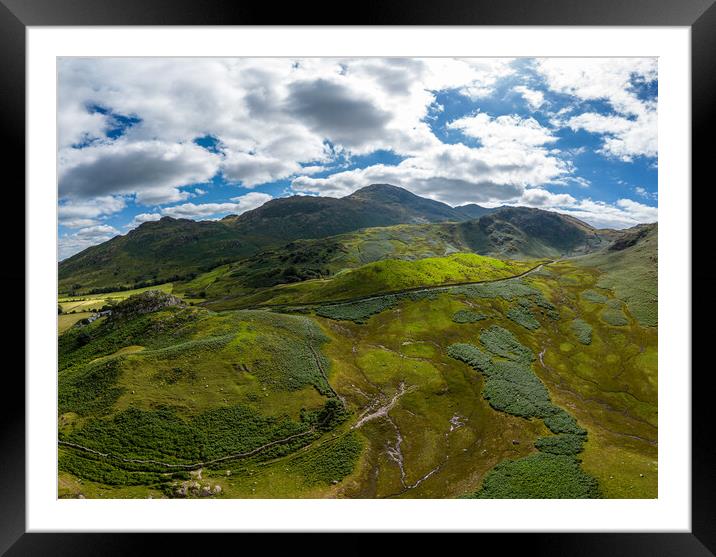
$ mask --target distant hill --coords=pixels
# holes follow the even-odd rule
[[[488,208],[475,204],[468,204],[456,207],[453,209],[463,215],[467,219],[475,219],[480,217],[484,215],[495,211],[500,208]]]
[[[191,297],[204,297],[210,299],[225,299],[245,296],[258,289],[332,276],[336,273],[386,259],[406,260],[410,261],[432,257],[441,257],[460,252],[520,260],[557,257],[591,252],[609,245],[611,236],[617,231],[598,230],[572,217],[537,209],[505,207],[472,221],[422,224],[407,224],[384,227],[374,227],[320,239],[295,240],[284,245],[264,250],[240,261],[213,270],[177,287]]]
[[[385,184],[373,184],[342,198],[306,196],[294,196],[271,200],[258,208],[239,215],[230,215],[219,221],[195,221],[165,217],[158,221],[145,223],[129,233],[83,251],[61,262],[59,266],[59,292],[83,292],[137,287],[174,280],[186,279],[221,264],[247,257],[270,246],[278,246],[297,239],[322,238],[369,227],[409,223],[427,223],[466,220],[474,213],[456,210],[446,204],[415,195],[402,188]]]
[[[534,208],[518,207],[503,207],[474,220],[462,223],[458,226],[463,240],[471,249],[477,253],[515,258],[536,257],[556,257],[590,252],[607,245],[613,232],[598,230],[580,220],[570,216]]]
[[[236,260],[254,253],[266,244],[263,240],[240,234],[220,222],[210,221],[197,221],[165,217],[158,221],[146,222],[122,236],[117,236],[106,242],[86,249],[59,263],[59,293],[96,291],[147,286],[180,279],[208,270],[218,264]]]
[[[61,262],[59,266],[59,292],[128,288],[188,278],[218,265],[252,255],[260,250],[298,239],[327,237],[363,228],[406,223],[422,223],[465,220],[466,216],[443,203],[419,197],[399,187],[375,183],[343,198],[296,196],[271,200],[258,208],[239,215],[230,215],[219,221],[195,221],[165,217],[158,221],[145,223],[129,233],[83,251]]]
[[[279,283],[333,273],[337,265],[355,266],[388,257],[409,258],[440,256],[459,251],[514,258],[548,257],[587,252],[602,247],[610,231],[598,231],[577,219],[543,210],[512,207],[489,209],[473,204],[453,208],[443,203],[418,196],[402,188],[386,184],[372,184],[342,198],[299,196],[274,199],[256,209],[214,221],[196,221],[166,217],[158,221],[145,223],[128,233],[87,249],[61,262],[58,271],[60,293],[83,293],[141,287],[171,281],[190,280],[215,267],[249,258],[267,250],[276,250],[282,262],[295,257],[284,253],[297,250],[317,251],[310,245],[280,247],[299,240],[323,239],[372,228],[398,225],[431,226],[436,228],[397,229],[319,243],[326,246],[316,260],[313,255],[295,265],[281,265]],[[274,256],[259,255],[249,266],[260,267],[260,273],[275,274],[275,261],[266,266],[264,262]],[[336,243],[343,246],[329,253],[328,246]],[[350,254],[345,258],[334,259],[344,252]]]

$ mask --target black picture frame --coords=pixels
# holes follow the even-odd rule
[[[6,170],[14,170],[12,184],[7,177],[5,207],[11,207],[18,221],[6,228],[5,263],[0,270],[3,293],[14,293],[6,309],[16,315],[25,315],[18,292],[25,283],[25,244],[18,241],[20,226],[24,231],[24,190],[18,184],[25,184],[25,30],[30,26],[93,25],[309,25],[501,25],[686,26],[691,28],[692,108],[692,181],[704,182],[704,191],[712,180],[710,170],[716,87],[716,0],[505,0],[495,1],[451,0],[420,4],[406,0],[361,3],[359,9],[340,11],[338,5],[249,3],[238,0],[122,0],[0,0],[0,54],[3,60],[0,75],[0,127]],[[480,547],[487,541],[530,554],[570,555],[695,556],[716,554],[716,450],[713,442],[710,380],[712,366],[699,367],[693,359],[692,388],[692,527],[691,533],[517,534],[481,534]],[[125,555],[149,551],[151,540],[161,543],[164,554],[204,551],[232,535],[199,536],[159,534],[25,534],[25,421],[24,380],[18,365],[10,365],[7,358],[3,367],[6,393],[0,408],[0,552],[9,555]],[[692,254],[709,253],[708,203],[692,206]],[[322,539],[351,553],[375,551],[374,542],[360,535],[353,541]],[[709,324],[698,327],[693,319],[692,347],[708,346]],[[692,283],[711,281],[708,265],[692,270]],[[25,339],[24,318],[13,317],[13,330]],[[297,543],[316,549],[314,536],[303,536]],[[698,306],[704,314],[714,305],[707,296]],[[394,541],[380,541],[385,552]],[[679,188],[691,188],[691,184],[678,184]],[[662,334],[662,342],[668,342],[668,335]],[[689,369],[670,372],[692,373]]]

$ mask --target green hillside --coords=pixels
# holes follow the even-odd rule
[[[387,259],[367,264],[357,268],[343,271],[330,278],[303,281],[234,296],[230,295],[208,301],[206,306],[218,309],[231,309],[261,305],[272,305],[314,303],[331,300],[341,300],[378,294],[446,284],[486,281],[511,277],[522,273],[539,264],[534,262],[504,261],[474,254],[454,254],[446,257],[421,259],[413,261]]]
[[[112,498],[654,498],[658,496],[658,434],[657,225],[641,225],[624,231],[598,230],[567,216],[535,209],[502,207],[471,220],[452,220],[454,209],[389,186],[377,184],[342,199],[294,198],[269,203],[255,212],[207,223],[170,219],[148,224],[66,261],[62,281],[82,281],[78,295],[59,297],[58,350],[58,492],[60,497]],[[362,226],[339,233],[338,216],[380,200],[397,225]],[[113,293],[81,293],[107,284],[108,271],[124,288],[169,277],[169,282]],[[256,236],[232,236],[252,221]],[[268,232],[277,222],[286,227],[279,233]],[[326,237],[293,237],[313,233]]]
[[[60,293],[86,293],[94,289],[138,288],[151,282],[155,284],[189,278],[223,263],[247,257],[266,247],[284,244],[295,239],[320,238],[368,227],[407,223],[418,223],[465,220],[466,216],[445,204],[416,196],[404,189],[386,185],[372,185],[343,198],[296,196],[271,200],[260,207],[237,216],[229,216],[219,221],[195,221],[165,217],[159,221],[144,223],[128,233],[87,249],[61,262],[58,270]]]
[[[423,291],[339,306],[311,306],[303,316],[261,311],[214,311],[185,305],[176,299],[160,309],[147,292],[123,301],[125,309],[102,321],[60,335],[60,495],[188,497],[654,497],[656,493],[656,330],[644,327],[610,290],[599,287],[602,271],[563,260],[521,279]],[[469,263],[487,273],[517,270],[474,255],[456,255],[437,261],[398,262],[401,276],[404,264],[425,272],[452,272]],[[606,307],[619,307],[627,322],[616,325],[603,317]],[[474,351],[468,357],[457,351],[462,345]]]
[[[478,220],[459,223],[440,223],[369,228],[318,240],[297,240],[276,248],[263,251],[234,263],[214,269],[178,286],[177,290],[193,297],[204,297],[209,300],[233,298],[252,294],[258,289],[308,280],[329,278],[337,272],[378,261],[392,259],[411,261],[426,258],[446,256],[458,252],[474,252],[480,254],[513,259],[559,258],[566,254],[595,250],[608,243],[611,231],[597,231],[580,222],[555,213],[528,209],[504,208]]]
[[[603,272],[596,286],[612,290],[619,299],[623,300],[640,323],[645,326],[656,327],[658,323],[657,301],[658,293],[658,224],[636,226],[620,234],[612,245],[604,251],[577,259],[574,262],[579,265],[599,268]]]
[[[388,258],[414,258],[446,255],[453,252],[466,251],[514,259],[561,256],[566,253],[583,253],[599,248],[612,231],[596,231],[581,221],[551,212],[534,209],[505,207],[487,212],[475,205],[453,208],[445,204],[417,196],[401,188],[388,185],[371,185],[343,198],[296,196],[271,200],[260,207],[237,216],[229,216],[219,221],[195,221],[165,217],[158,221],[144,223],[128,233],[87,249],[61,262],[58,271],[60,293],[73,295],[125,289],[134,289],[157,284],[190,280],[221,265],[250,259],[246,269],[233,269],[238,277],[251,274],[250,282],[270,286],[261,274],[283,277],[275,284],[328,275],[340,269]],[[295,259],[292,265],[281,260],[278,274],[271,259],[273,255]],[[369,232],[376,227],[389,227],[387,231]],[[414,225],[404,228],[390,225]]]

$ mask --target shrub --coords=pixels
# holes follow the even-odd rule
[[[531,370],[529,365],[521,362],[503,361],[497,361],[471,344],[451,344],[447,352],[450,356],[466,363],[482,373],[487,380],[482,395],[494,409],[525,418],[544,417],[554,412],[555,408],[550,401],[548,392],[537,376]]]
[[[542,437],[538,438],[535,443],[535,447],[540,451],[545,453],[567,455],[575,455],[582,452],[585,440],[585,436],[572,434],[558,434],[558,435]]]
[[[587,290],[583,292],[582,291],[581,296],[583,299],[593,303],[603,304],[607,302],[607,297],[593,290]]]
[[[506,316],[511,320],[529,330],[534,330],[540,327],[540,323],[535,318],[533,314],[526,308],[521,305],[519,305],[509,309],[506,313]]]
[[[573,331],[579,342],[585,345],[590,345],[592,340],[592,327],[585,321],[578,318],[574,319],[571,326]]]
[[[533,352],[528,348],[522,345],[510,331],[498,326],[493,326],[480,334],[480,341],[489,351],[496,355],[515,361],[522,362],[528,364],[535,359]]]
[[[459,310],[452,316],[452,320],[457,323],[473,323],[478,322],[487,318],[487,316],[483,314],[474,312],[469,310]]]
[[[398,303],[398,297],[394,295],[388,295],[377,298],[372,298],[368,300],[338,304],[334,304],[321,306],[316,310],[316,314],[320,316],[336,320],[349,320],[358,323],[363,323],[371,316],[386,310]]]
[[[601,313],[601,317],[603,321],[610,325],[615,326],[624,326],[628,324],[628,320],[621,309],[614,309],[610,307],[606,307]]]
[[[120,367],[117,359],[111,359],[92,363],[82,368],[70,371],[64,374],[58,385],[58,413],[74,412],[82,416],[90,414],[105,414],[109,412],[112,406],[125,390],[115,386],[120,374]]]
[[[558,407],[554,407],[556,411],[551,415],[543,419],[544,423],[553,433],[558,434],[562,433],[580,435],[587,435],[586,431],[578,425],[574,417],[564,410]]]
[[[600,498],[600,492],[597,480],[580,469],[579,462],[572,456],[551,454],[539,452],[517,460],[506,460],[499,464],[486,475],[481,488],[472,497],[490,499],[567,499]]]
[[[293,469],[297,471],[308,485],[319,484],[330,484],[339,482],[352,473],[362,450],[362,441],[356,432],[350,432],[331,442],[326,443],[295,459],[292,464]]]

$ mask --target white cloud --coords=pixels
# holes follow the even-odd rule
[[[557,138],[553,136],[551,131],[540,124],[533,118],[522,118],[516,115],[504,115],[493,118],[485,113],[479,113],[473,116],[462,118],[449,123],[447,128],[458,129],[468,136],[479,139],[484,147],[492,147],[514,146],[524,148],[536,147],[555,142]]]
[[[616,114],[603,114],[590,111],[562,120],[562,124],[574,130],[581,129],[604,136],[601,153],[629,162],[636,156],[657,157],[657,105],[655,101],[640,99],[634,85],[654,82],[658,76],[657,58],[599,58],[589,59],[567,58],[538,59],[535,64],[551,90],[573,96],[582,101],[606,101]],[[554,122],[558,124],[564,115],[558,115]]]
[[[605,135],[601,152],[625,161],[630,161],[636,156],[656,157],[658,153],[657,132],[657,119],[656,110],[645,112],[640,118],[630,119],[624,117],[594,113],[584,113],[566,120],[566,125],[574,130],[582,129],[589,132]]]
[[[62,260],[83,250],[94,245],[107,241],[119,234],[119,231],[113,227],[108,225],[95,225],[80,229],[76,233],[62,235],[59,239],[59,259]]]
[[[67,219],[60,221],[63,226],[70,228],[82,228],[87,227],[98,224],[100,222],[94,219],[77,218],[75,219]]]
[[[342,196],[371,183],[389,183],[406,188],[414,193],[451,204],[461,204],[469,202],[504,201],[518,199],[526,187],[550,182],[570,171],[568,165],[560,159],[539,148],[527,148],[510,142],[497,148],[471,148],[461,144],[442,145],[422,155],[409,158],[395,166],[375,165],[361,169],[340,172],[325,178],[297,177],[291,184],[294,191],[316,193],[321,195]]]
[[[567,194],[555,194],[543,189],[537,188],[526,191],[516,204],[541,208],[570,215],[598,228],[609,228],[622,229],[645,223],[652,223],[658,221],[658,209],[630,199],[623,198],[611,203],[586,199],[578,200]]]
[[[656,200],[658,199],[658,192],[649,192],[646,188],[639,186],[634,187],[634,192],[639,196],[645,199]]]
[[[395,166],[375,165],[360,169],[339,172],[324,178],[301,176],[292,181],[293,191],[316,193],[321,195],[342,196],[371,183],[389,183],[404,187],[417,194],[452,204],[518,200],[526,188],[557,181],[569,175],[571,171],[570,165],[559,157],[559,152],[546,149],[545,145],[557,141],[550,130],[540,125],[536,120],[512,115],[492,117],[483,112],[448,123],[448,128],[459,129],[467,136],[479,139],[481,146],[476,148],[460,144],[438,144],[424,149]]]
[[[135,215],[132,221],[126,225],[126,228],[134,228],[146,222],[150,222],[159,220],[163,216],[159,213],[141,213],[136,215]]]
[[[284,161],[278,158],[268,157],[243,153],[235,153],[227,156],[222,166],[224,175],[228,180],[242,183],[246,187],[252,187],[256,185],[286,178],[299,172],[301,168],[299,164],[291,161]]]
[[[221,203],[211,203],[199,204],[189,203],[163,208],[161,211],[162,215],[170,216],[176,218],[183,218],[199,220],[231,214],[239,214],[258,207],[270,200],[272,196],[268,194],[257,192],[251,192],[242,196],[232,198],[231,202]]]
[[[528,104],[532,110],[537,110],[543,105],[545,101],[543,92],[530,88],[526,86],[521,85],[513,87],[513,91],[520,94]]]
[[[545,207],[549,208],[558,207],[569,206],[576,203],[576,199],[572,196],[568,194],[556,194],[540,188],[530,189],[525,191],[519,200],[519,204],[534,207]]]
[[[131,225],[163,215],[206,218],[249,210],[271,198],[258,191],[223,202],[190,204],[189,200],[205,192],[198,187],[220,173],[230,182],[251,188],[277,180],[291,180],[291,191],[341,196],[373,182],[391,182],[421,195],[452,203],[522,203],[596,213],[599,207],[546,191],[544,185],[577,183],[586,187],[590,182],[576,174],[571,161],[581,149],[554,150],[557,126],[599,134],[603,139],[601,153],[624,160],[656,155],[656,105],[640,99],[631,84],[656,80],[655,59],[543,59],[534,63],[551,91],[572,96],[575,101],[555,114],[549,127],[531,118],[514,115],[491,116],[482,112],[450,122],[449,127],[479,141],[479,147],[444,144],[433,134],[426,117],[438,108],[436,92],[450,89],[476,102],[495,91],[502,79],[516,72],[512,59],[410,59],[388,58],[335,59],[327,58],[291,59],[61,59],[58,96],[60,213],[61,224],[83,230],[99,225],[102,219],[123,209],[129,199],[152,210],[136,216]],[[405,160],[396,166],[374,165],[345,172],[335,163],[379,150],[388,149]],[[104,134],[113,125],[112,116],[87,111],[90,105],[104,106],[117,114],[134,115],[142,121],[126,129],[120,139],[110,140]],[[534,111],[550,104],[533,81],[512,88]],[[605,204],[605,211],[617,210],[620,224],[636,217],[636,208]],[[593,109],[579,111],[584,101],[602,101],[615,111],[604,116]],[[219,141],[219,154],[194,144],[195,138],[210,135]],[[337,167],[335,174],[321,179],[313,175]],[[83,149],[71,148],[79,142],[91,142]]]
[[[92,220],[93,224],[98,217],[107,216],[121,211],[126,205],[125,200],[119,196],[101,196],[88,199],[75,200],[73,199],[61,199],[58,209],[58,218],[61,225],[75,228],[74,224]]]

